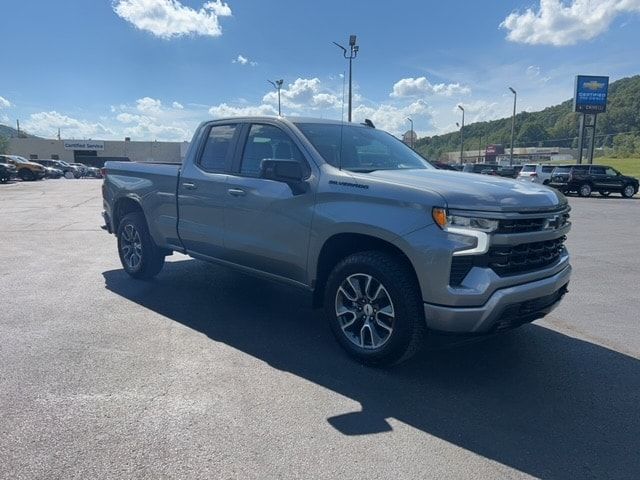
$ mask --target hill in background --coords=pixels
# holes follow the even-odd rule
[[[612,147],[619,156],[627,156],[640,154],[640,74],[632,77],[621,79],[610,84],[607,109],[606,113],[598,115],[596,130],[596,147]],[[538,112],[523,112],[516,115],[515,147],[553,146],[577,148],[579,121],[579,115],[572,111],[572,99]],[[479,144],[483,148],[490,144],[501,144],[506,147],[510,146],[511,126],[511,117],[501,119],[464,125],[464,140],[466,149],[477,150]],[[427,158],[439,159],[444,152],[460,150],[460,135],[459,131],[441,135],[419,138],[416,143],[416,149]]]

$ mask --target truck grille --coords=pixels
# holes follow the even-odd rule
[[[498,229],[495,233],[502,234],[509,234],[533,232],[548,229],[556,229],[565,225],[569,220],[570,216],[568,211],[545,217],[526,219],[520,219],[500,220]]]
[[[498,275],[503,276],[518,274],[538,269],[550,265],[558,260],[562,253],[566,236],[561,237],[553,240],[518,245],[514,246],[495,246],[491,247],[486,255],[487,266],[494,270]]]
[[[563,252],[566,235],[555,239],[546,241],[522,244],[513,246],[505,245],[493,245],[486,254],[475,256],[461,256],[452,258],[450,281],[450,286],[459,286],[473,267],[490,268],[500,276],[506,276],[526,273],[540,269],[553,264],[559,259]]]

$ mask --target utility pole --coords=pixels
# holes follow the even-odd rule
[[[482,144],[482,136],[481,134],[479,138],[478,149],[478,161],[479,163],[482,157],[482,148],[481,150]]]
[[[516,114],[516,109],[517,93],[512,87],[508,87],[511,92],[512,92],[514,96],[513,111],[512,119],[511,134],[510,158],[510,166],[513,166],[514,143],[515,122]]]
[[[463,162],[464,140],[464,134],[463,132],[465,120],[465,112],[464,108],[460,105],[458,105],[458,107],[462,112],[462,123],[460,127],[460,144],[461,142],[460,151],[460,164],[464,163]]]
[[[413,121],[412,119],[407,117],[407,119],[410,123],[411,127],[410,128],[410,145],[413,150],[414,146],[414,128]]]
[[[281,90],[283,83],[283,79],[282,79],[274,81],[276,82],[269,80],[267,80],[270,84],[274,86],[278,93],[278,115],[281,116]]]
[[[349,60],[349,80],[348,103],[348,121],[351,122],[352,120],[352,62],[357,56],[360,47],[356,45],[356,35],[350,35],[349,44],[350,49],[348,54],[346,48],[336,42],[332,42],[343,51],[344,58]]]
[[[19,119],[17,119],[16,122],[17,126],[17,130],[18,138],[20,138],[20,126]]]

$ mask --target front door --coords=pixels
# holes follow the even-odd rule
[[[266,158],[299,160],[312,179],[311,169],[295,140],[286,132],[273,124],[251,124],[248,130],[243,148],[232,173],[227,179],[226,246],[233,263],[302,283],[306,283],[306,266],[309,237],[314,205],[314,196],[311,188],[301,191],[281,182],[260,178],[260,162]]]
[[[203,131],[204,140],[196,143],[202,145],[199,151],[190,151],[184,162],[185,166],[180,175],[178,187],[178,204],[179,208],[178,233],[183,244],[189,253],[217,258],[224,258],[225,218],[224,211],[227,198],[226,183],[241,128],[239,124],[214,124]]]

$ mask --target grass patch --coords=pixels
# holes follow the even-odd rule
[[[594,163],[610,166],[618,170],[623,174],[635,177],[640,179],[640,158],[615,158],[599,157],[594,159]]]

